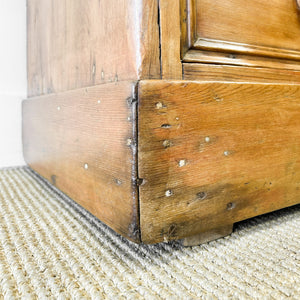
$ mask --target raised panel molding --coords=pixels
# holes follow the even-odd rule
[[[200,12],[197,12],[198,0],[181,0],[181,57],[184,62],[222,63],[223,64],[262,67],[266,67],[288,69],[299,69],[300,51],[292,49],[255,44],[232,41],[228,40],[209,38],[201,35],[198,31],[197,25],[200,17]],[[236,55],[243,56],[243,60],[236,60]],[[220,58],[226,56],[230,59],[227,62]],[[214,57],[213,59],[209,59],[208,57]],[[291,12],[295,13],[296,9]],[[251,63],[249,64],[248,59]]]

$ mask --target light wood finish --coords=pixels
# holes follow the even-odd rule
[[[139,31],[136,33],[139,37],[139,48],[137,48],[138,55],[140,55],[141,63],[138,70],[138,79],[156,79],[161,78],[160,50],[160,37],[158,19],[158,0],[141,0],[142,9],[139,22]],[[137,8],[133,6],[133,10],[136,12]],[[110,0],[109,3],[113,2]]]
[[[196,13],[195,0],[181,0],[180,4],[181,14],[181,58],[183,58],[188,51],[192,48],[195,41],[196,39],[196,35],[195,37],[196,31],[195,27],[196,25],[196,18],[197,14]]]
[[[183,66],[184,73],[183,71],[185,81],[186,80],[205,81],[219,81],[224,82],[228,81],[237,82],[248,82],[285,83],[300,83],[300,71],[265,68],[235,66],[225,65],[203,64],[185,63]]]
[[[160,32],[161,54],[161,71],[163,79],[182,79],[182,68],[180,56],[180,0],[159,0],[160,20]]]
[[[231,234],[233,229],[233,224],[228,224],[230,225],[225,225],[219,228],[215,228],[213,229],[198,235],[187,237],[181,240],[182,245],[186,247],[189,246],[195,246],[209,242],[226,236]]]
[[[239,66],[258,67],[274,69],[299,70],[300,70],[300,63],[296,61],[279,59],[264,57],[236,54],[216,52],[195,50],[190,50],[184,55],[183,61],[189,63],[204,63],[211,64],[234,65]]]
[[[136,242],[152,243],[181,238],[186,245],[203,242],[229,233],[234,222],[299,203],[300,173],[300,16],[296,0],[255,0],[251,1],[233,0],[112,0],[108,1],[90,0],[28,0],[28,85],[29,99],[23,103],[23,142],[25,159],[32,168],[116,231]]]
[[[68,0],[64,1],[56,0],[28,0],[27,6],[28,16],[28,89],[29,96],[35,96],[85,87],[110,82],[154,78],[160,78],[159,37],[159,31],[157,22],[158,14],[157,0],[145,0],[138,5],[136,0],[112,0],[108,1],[88,0]]]
[[[300,101],[300,85],[226,83],[142,81],[140,85],[139,125],[138,129],[139,153],[138,161],[140,178],[144,179],[144,184],[140,186],[140,209],[142,242],[153,243],[173,239],[179,239],[209,231],[254,216],[299,203],[300,183]]]
[[[29,166],[40,174],[61,190],[119,233],[134,241],[139,242],[139,230],[138,197],[136,187],[136,152],[135,103],[133,99],[135,91],[135,84],[128,82],[119,82],[56,94],[31,99],[23,102],[23,139],[24,157]]]
[[[195,0],[196,20],[196,36],[195,47],[212,50],[214,49],[254,54],[294,59],[300,60],[300,20],[297,8],[296,1],[279,0],[275,0],[271,2],[267,0],[256,0],[252,1],[232,0],[225,1],[221,0],[209,1],[211,0]]]
[[[288,69],[295,69],[299,70],[300,50],[299,42],[300,24],[300,18],[297,9],[296,1],[277,0],[271,4],[268,0],[246,2],[239,0],[230,0],[225,2],[220,0],[215,1],[203,0],[183,0],[181,4],[182,13],[186,21],[181,23],[181,48],[182,58],[184,62],[194,62],[215,63],[248,66],[277,68]],[[267,17],[264,11],[268,11]],[[262,9],[268,7],[268,10]],[[259,17],[262,13],[263,17]]]
[[[251,45],[241,43],[218,40],[200,38],[193,43],[193,48],[202,50],[215,51],[221,51],[233,53],[240,53],[253,55],[280,58],[295,60],[300,60],[300,51],[289,50],[278,48],[267,47],[263,46]]]

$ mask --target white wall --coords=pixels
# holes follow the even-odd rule
[[[20,165],[24,164],[22,153],[21,138],[21,101],[25,98],[27,93],[26,86],[26,0],[0,0],[0,168],[4,167]]]

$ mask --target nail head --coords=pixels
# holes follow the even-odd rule
[[[173,195],[173,191],[169,189],[169,190],[166,191],[165,194],[166,197],[169,197]]]
[[[182,159],[184,160],[180,160],[178,164],[180,168],[181,167],[182,167],[186,165],[186,160]]]
[[[231,202],[227,204],[227,210],[231,210],[235,208],[236,205],[234,205],[236,204]]]
[[[163,146],[166,148],[168,148],[172,145],[171,144],[170,140],[166,140],[163,142]]]
[[[115,179],[115,181],[118,186],[122,184],[121,180],[117,179]]]
[[[156,109],[160,109],[163,108],[163,104],[161,102],[157,102],[159,103],[156,103]]]

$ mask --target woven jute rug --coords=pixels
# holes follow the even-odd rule
[[[238,299],[300,299],[300,209],[299,205],[237,224],[231,236],[199,246],[184,248],[175,242],[167,244],[150,245],[136,245],[122,238],[57,190],[53,188],[27,167],[0,170],[0,299],[11,299]]]

